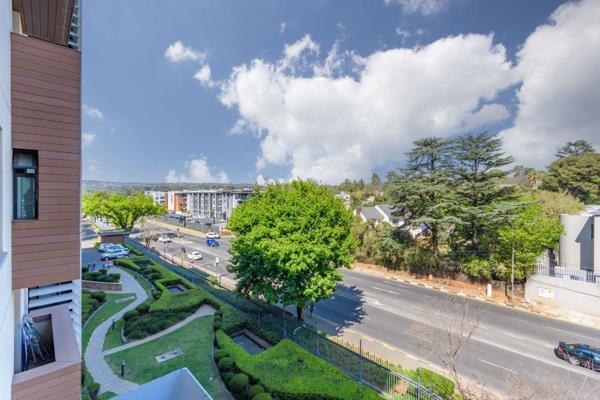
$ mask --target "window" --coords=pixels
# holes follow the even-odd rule
[[[13,195],[14,219],[21,220],[36,219],[38,215],[38,191],[37,172],[38,162],[37,151],[17,150],[13,150],[13,166],[14,178]]]

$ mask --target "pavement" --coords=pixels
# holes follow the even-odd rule
[[[109,391],[118,394],[124,393],[137,387],[137,384],[120,378],[115,374],[104,359],[103,349],[105,337],[112,324],[113,319],[117,320],[121,318],[124,313],[136,307],[147,299],[147,294],[131,274],[120,268],[114,268],[121,274],[122,288],[122,293],[135,293],[136,299],[130,304],[99,325],[92,334],[84,355],[84,360],[89,373],[91,374],[95,382],[100,383],[100,394]]]
[[[436,341],[445,339],[440,333],[440,321],[460,321],[462,312],[467,309],[475,316],[477,326],[472,337],[465,345],[457,362],[459,372],[462,376],[485,383],[486,388],[500,395],[511,392],[516,380],[533,388],[547,386],[546,379],[562,382],[570,388],[594,387],[600,389],[600,375],[580,367],[574,367],[555,356],[554,351],[558,341],[581,342],[600,347],[600,330],[534,313],[452,294],[436,289],[400,281],[384,275],[362,270],[342,270],[343,279],[333,297],[317,304],[312,315],[306,313],[307,319],[329,334],[388,360],[412,368],[423,366],[443,372],[443,362],[438,355],[440,351],[423,344],[425,336],[437,335]],[[186,245],[207,254],[217,253],[203,245],[204,239],[189,234],[166,250],[178,258],[177,245]],[[230,258],[223,253],[227,245],[222,245],[217,252],[223,269]],[[222,274],[231,277],[225,269]]]

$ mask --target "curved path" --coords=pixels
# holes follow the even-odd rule
[[[100,383],[100,394],[109,391],[118,394],[126,392],[137,387],[138,384],[122,379],[115,375],[110,367],[104,359],[103,353],[103,349],[105,337],[112,324],[113,319],[117,320],[121,318],[124,313],[136,307],[144,301],[148,296],[146,292],[131,274],[121,268],[116,268],[121,275],[123,293],[135,293],[136,299],[130,304],[99,325],[92,334],[85,352],[84,357],[87,370],[92,376],[95,382]]]

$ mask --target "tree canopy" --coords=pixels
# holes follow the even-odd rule
[[[92,194],[84,193],[82,201],[82,209],[84,213],[97,217],[104,217],[111,221],[116,228],[126,231],[130,231],[141,216],[156,215],[166,212],[164,206],[159,205],[155,205],[151,197],[145,196],[142,192],[132,195],[127,195],[103,192],[97,192]]]
[[[587,154],[595,152],[593,145],[589,142],[585,140],[579,139],[580,140],[571,141],[567,142],[567,144],[560,148],[556,155],[557,158],[560,158],[575,155],[580,155]]]
[[[594,152],[588,152],[583,154],[577,154],[569,155],[556,159],[548,168],[548,172],[543,181],[543,188],[548,190],[555,191],[564,190],[588,205],[600,201],[600,153]]]
[[[231,252],[233,256],[230,270],[238,279],[237,290],[247,295],[264,298],[268,302],[296,306],[298,319],[302,319],[302,309],[307,305],[330,297],[335,290],[337,282],[343,278],[337,269],[351,265],[355,242],[351,233],[353,218],[351,212],[344,208],[343,202],[326,189],[311,182],[295,181],[288,184],[268,184],[264,191],[254,196],[236,208],[227,225],[236,235],[232,242]]]

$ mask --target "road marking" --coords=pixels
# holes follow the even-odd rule
[[[397,295],[398,293],[394,291],[378,287],[374,286],[370,287],[375,290],[381,291],[384,292],[391,294],[395,294]]]
[[[600,338],[600,337],[592,337],[577,333],[573,332],[571,332],[561,329],[548,326],[545,327],[568,335],[573,335],[589,339],[594,341],[598,341]]]
[[[504,370],[514,374],[517,374],[517,372],[513,370],[499,365],[482,359],[478,359],[479,361],[484,363]]]
[[[519,340],[525,341],[526,339],[523,337],[511,334],[512,333],[502,332],[503,335]]]

